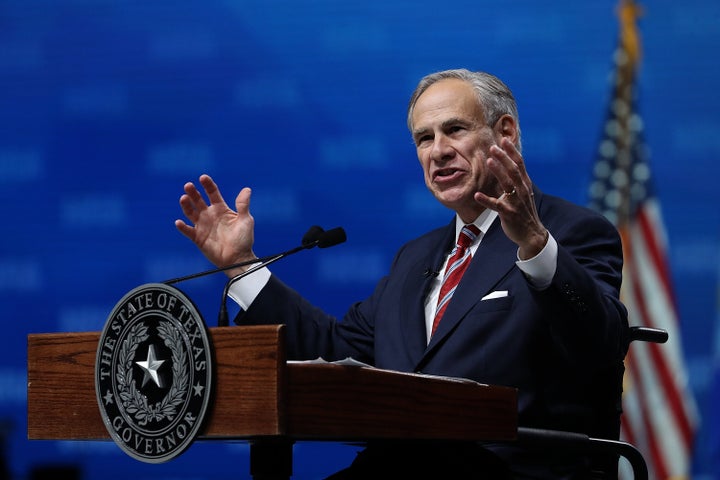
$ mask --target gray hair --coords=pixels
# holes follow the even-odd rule
[[[516,146],[521,152],[521,143],[519,117],[515,99],[509,87],[498,78],[485,72],[473,72],[466,69],[452,69],[429,74],[420,80],[410,99],[407,114],[407,126],[412,132],[412,117],[417,100],[430,86],[439,81],[446,79],[457,79],[467,82],[473,87],[478,101],[483,108],[486,124],[491,127],[504,115],[508,114],[516,120],[517,138]]]

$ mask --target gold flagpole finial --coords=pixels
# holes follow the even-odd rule
[[[620,34],[621,46],[627,54],[632,65],[638,65],[641,53],[641,45],[640,36],[637,25],[637,19],[641,17],[644,13],[644,9],[632,0],[620,0],[617,12],[620,24]]]

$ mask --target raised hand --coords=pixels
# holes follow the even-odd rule
[[[538,254],[546,244],[548,237],[548,232],[540,220],[535,206],[532,182],[526,170],[522,156],[510,139],[504,137],[498,145],[492,145],[489,150],[488,167],[497,180],[504,193],[496,198],[480,192],[475,192],[475,200],[485,207],[497,211],[501,221],[503,230],[508,237],[519,246],[519,254],[521,259],[528,259]]]
[[[235,199],[235,211],[228,206],[216,184],[209,175],[204,174],[199,177],[199,181],[210,203],[206,202],[202,194],[191,181],[184,185],[185,193],[181,196],[179,202],[183,212],[190,224],[180,219],[175,221],[176,228],[194,243],[206,257],[218,268],[256,258],[252,250],[254,239],[254,220],[249,211],[251,192],[250,188],[243,188]],[[243,268],[225,271],[228,276],[232,277],[243,271]]]

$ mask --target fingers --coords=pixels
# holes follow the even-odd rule
[[[202,185],[211,205],[218,204],[226,204],[219,189],[216,184],[208,174],[204,174],[199,177],[199,181],[201,185]]]
[[[186,204],[197,210],[201,210],[208,207],[202,195],[193,182],[187,182],[184,186],[185,195],[181,196],[181,204]],[[218,187],[209,175],[204,174],[199,177],[199,182],[202,186],[209,201],[210,205],[219,204],[224,204],[225,202]]]
[[[500,144],[491,146],[491,154],[494,148],[496,154],[503,158],[503,163],[512,162],[517,169],[518,173],[525,174],[525,164],[522,156],[513,142],[508,138],[506,137],[501,140]]]
[[[249,215],[249,209],[250,199],[252,191],[249,187],[244,187],[238,194],[236,198],[235,203],[236,210],[239,215]]]
[[[195,235],[195,229],[187,224],[182,220],[178,219],[174,221],[176,227],[181,233],[192,241],[194,241]]]
[[[515,193],[523,193],[529,191],[531,185],[525,169],[523,158],[510,140],[504,137],[500,144],[491,146],[489,153],[488,166],[493,174],[497,179],[500,186],[507,196],[511,196]]]
[[[194,183],[188,181],[183,187],[185,194],[181,196],[179,202],[184,214],[191,222],[196,223],[198,216],[211,205],[225,205],[225,202],[216,184],[209,175],[204,174],[200,176],[199,181],[202,186],[209,201],[209,206]]]
[[[199,177],[199,182],[203,189],[208,201],[206,202],[205,198],[196,185],[189,181],[183,186],[184,193],[178,200],[186,220],[179,219],[175,221],[176,228],[187,237],[194,241],[198,235],[197,228],[200,222],[206,226],[211,226],[215,222],[219,222],[222,217],[235,218],[235,213],[229,208],[216,184],[209,175],[204,174]],[[235,203],[237,213],[245,217],[250,217],[249,208],[251,189],[245,186],[237,195]]]
[[[208,206],[202,196],[193,183],[189,182],[184,185],[185,194],[180,197],[179,202],[183,213],[187,219],[194,223],[196,223],[202,212],[208,208]]]

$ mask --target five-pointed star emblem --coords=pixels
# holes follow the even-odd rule
[[[201,396],[202,395],[202,391],[205,387],[198,382],[197,384],[193,386],[193,388],[195,392],[193,393],[197,396]]]
[[[144,375],[142,384],[143,388],[151,378],[159,388],[163,388],[164,383],[158,374],[158,370],[165,360],[157,360],[155,352],[154,345],[151,344],[148,349],[147,357],[147,361],[140,361],[134,362],[144,370]]]

